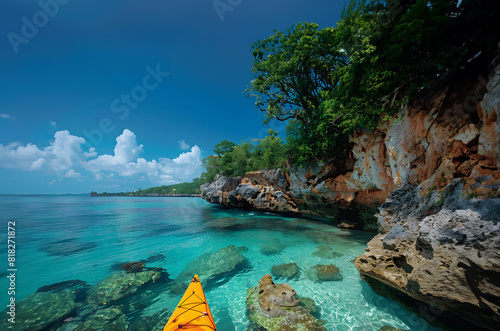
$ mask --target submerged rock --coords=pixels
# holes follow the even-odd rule
[[[203,286],[207,285],[213,279],[230,275],[234,272],[241,270],[247,267],[249,263],[247,259],[241,255],[240,251],[244,250],[244,247],[236,247],[231,245],[215,251],[203,254],[188,263],[184,270],[179,275],[171,286],[170,291],[175,294],[180,294],[184,292],[193,276],[197,273],[200,277],[200,280]]]
[[[40,287],[37,291],[37,293],[44,292],[52,292],[54,293],[59,292],[63,290],[71,288],[72,289],[86,289],[90,288],[90,284],[89,286],[85,281],[77,280],[71,280],[67,281],[64,281]]]
[[[269,256],[269,255],[273,255],[281,253],[287,246],[278,239],[277,238],[273,240],[266,243],[262,245],[261,246],[260,250],[261,254]]]
[[[317,248],[316,246],[316,251],[312,253],[314,255],[323,258],[327,259],[331,259],[343,256],[343,254],[338,253],[334,252],[332,248],[329,246],[318,246]]]
[[[323,321],[317,319],[305,308],[301,304],[295,297],[296,293],[290,285],[286,284],[277,284],[272,281],[272,277],[268,274],[259,281],[259,285],[251,288],[247,290],[247,297],[246,301],[247,313],[250,322],[250,326],[249,330],[266,330],[270,331],[287,330],[306,330],[323,331],[327,329],[322,326]]]
[[[95,308],[105,305],[110,305],[135,293],[146,289],[162,279],[162,271],[150,270],[134,273],[127,273],[123,271],[115,273],[102,280],[89,290],[88,301],[91,306]]]
[[[66,290],[71,293],[74,298],[74,302],[82,302],[86,299],[88,291],[91,287],[85,281],[77,280],[71,280],[60,282],[53,284],[40,287],[37,291],[37,293],[41,293],[46,292],[55,293],[60,292]]]
[[[144,267],[145,267],[145,263],[139,262],[132,262],[128,263],[125,263],[119,268],[127,273],[134,273],[138,272],[143,271]]]
[[[390,326],[389,326],[385,325],[387,326],[383,326],[377,331],[405,331],[407,330],[403,330]]]
[[[76,238],[70,238],[53,242],[45,243],[40,246],[40,250],[54,256],[68,256],[91,250],[98,246],[93,242],[82,242]]]
[[[45,330],[62,324],[65,319],[76,316],[78,308],[83,304],[75,302],[76,295],[69,289],[65,289],[57,292],[40,292],[31,294],[16,304],[15,324],[11,323],[7,320],[10,316],[4,311],[0,320],[0,330],[32,331]]]
[[[340,271],[337,267],[332,264],[328,265],[316,265],[308,270],[307,273],[308,278],[313,281],[342,281],[343,277]]]
[[[300,301],[300,305],[309,311],[313,316],[317,317],[320,311],[320,309],[314,300],[311,299],[307,297],[300,297],[296,296],[299,300]]]
[[[294,263],[284,263],[282,264],[273,266],[271,269],[271,273],[275,276],[277,277],[292,278],[298,275],[299,273],[299,267]]]
[[[162,331],[169,318],[172,313],[168,309],[164,309],[157,312],[152,315],[148,316],[143,315],[130,324],[128,331]]]
[[[86,316],[83,319],[77,318],[67,322],[63,327],[58,329],[58,331],[67,331],[71,330],[76,331],[98,330],[115,331],[128,330],[128,323],[125,316],[120,307],[113,306],[115,307],[110,307],[96,310],[93,314]]]
[[[294,289],[289,285],[285,283],[279,284],[275,284],[272,280],[272,276],[269,274],[263,276],[259,282],[259,306],[262,313],[268,317],[273,317],[285,314],[281,307],[290,307],[298,304],[300,302],[295,297],[296,293]]]

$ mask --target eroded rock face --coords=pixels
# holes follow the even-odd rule
[[[380,228],[384,231],[369,242],[365,254],[357,258],[355,265],[363,275],[377,280],[410,296],[440,309],[434,316],[438,318],[442,311],[451,312],[474,323],[494,330],[500,322],[500,212],[500,199],[468,199],[462,195],[464,184],[461,180],[455,180],[445,189],[446,194],[431,194],[427,197],[419,198],[417,194],[419,187],[405,186],[390,196],[387,202],[382,205],[379,217]],[[404,204],[412,205],[416,208],[407,209]]]
[[[306,167],[295,167],[284,173],[281,169],[275,170],[265,170],[246,173],[244,177],[229,178],[221,177],[212,183],[201,186],[202,198],[210,202],[228,207],[241,208],[252,208],[256,210],[325,217],[335,219],[348,219],[359,228],[365,226],[353,206],[361,205],[373,208],[385,200],[388,193],[370,184],[358,182],[352,179],[352,172],[345,167],[338,169],[331,162],[324,164],[313,164]]]
[[[259,329],[263,328],[270,331],[287,330],[308,330],[323,331],[327,329],[322,326],[323,321],[315,318],[311,313],[310,309],[317,313],[316,304],[309,298],[301,299],[307,304],[303,304],[295,297],[296,293],[290,285],[286,284],[277,284],[273,282],[271,275],[267,274],[261,278],[258,286],[251,288],[247,290],[247,301],[246,299],[248,317],[250,321],[250,330]]]
[[[202,186],[202,197],[208,201],[230,207],[251,208],[259,210],[327,217],[342,221],[354,222],[359,227],[370,228],[369,221],[358,211],[358,207],[378,207],[393,192],[407,183],[420,186],[419,196],[423,196],[430,190],[441,190],[455,178],[463,178],[467,183],[464,188],[467,194],[483,196],[488,198],[496,195],[500,186],[500,113],[500,66],[488,81],[481,76],[461,89],[450,91],[446,88],[422,104],[416,103],[390,122],[382,122],[377,129],[372,131],[364,130],[353,133],[342,160],[333,160],[324,164],[313,164],[301,167],[294,167],[286,172],[279,170],[265,170],[247,173],[241,178],[222,177],[213,183]]]
[[[452,96],[446,108],[438,108],[445,96],[437,96],[431,109],[410,110],[405,118],[387,130],[386,145],[390,155],[391,172],[403,185],[391,194],[379,209],[378,222],[380,233],[369,243],[365,253],[356,260],[356,266],[368,281],[375,280],[437,309],[425,309],[428,318],[433,319],[445,314],[452,313],[487,329],[497,329],[500,322],[500,177],[499,165],[500,155],[498,148],[500,120],[500,67],[486,85],[482,78],[469,87],[465,97]]]

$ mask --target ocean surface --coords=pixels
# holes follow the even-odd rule
[[[363,252],[367,242],[373,237],[372,233],[339,229],[324,221],[286,217],[253,211],[224,209],[198,198],[87,197],[83,196],[0,196],[0,218],[2,222],[0,259],[2,263],[0,292],[6,293],[9,286],[7,276],[7,222],[16,222],[16,301],[20,300],[43,286],[63,281],[79,279],[93,285],[116,271],[116,264],[151,259],[147,266],[165,268],[173,280],[194,259],[203,254],[213,252],[230,245],[247,247],[241,253],[249,262],[248,267],[231,275],[222,282],[213,284],[205,292],[219,331],[246,330],[248,326],[245,302],[247,289],[257,285],[260,278],[271,271],[273,265],[294,262],[302,269],[301,275],[293,279],[274,279],[279,283],[285,282],[291,285],[301,297],[310,297],[321,307],[320,316],[328,330],[377,330],[386,324],[404,330],[437,330],[398,304],[375,293],[360,277],[352,261]],[[343,277],[341,281],[320,282],[309,279],[307,270],[316,265],[335,264],[341,271]],[[179,295],[173,296],[166,291],[157,296],[153,303],[143,308],[141,314],[148,315],[165,308],[173,310],[180,299]],[[330,259],[314,255],[319,246],[327,245],[335,252],[335,257]],[[1,294],[2,308],[8,303],[9,297]],[[329,241],[325,244],[325,234]]]

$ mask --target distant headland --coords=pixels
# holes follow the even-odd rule
[[[140,188],[138,190],[129,192],[120,192],[114,193],[104,192],[100,193],[93,191],[89,195],[93,197],[110,196],[117,196],[140,197],[201,197],[200,184],[199,179],[194,179],[193,182],[187,183],[183,183],[153,187],[144,190]]]

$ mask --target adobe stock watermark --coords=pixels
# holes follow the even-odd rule
[[[55,17],[59,12],[60,6],[68,4],[71,0],[41,0],[37,2],[40,10],[35,12],[32,16],[31,19],[25,16],[21,18],[22,25],[20,34],[12,32],[7,33],[7,37],[15,53],[19,53],[19,45],[28,44],[30,40],[37,36],[40,29],[44,27],[49,23],[50,19]]]
[[[110,107],[111,112],[119,114],[118,118],[123,121],[130,115],[130,110],[135,109],[147,98],[148,94],[159,86],[170,73],[161,71],[160,64],[157,64],[154,69],[149,65],[145,67],[147,74],[142,79],[141,83],[132,88],[129,93],[122,93],[120,97],[113,100]],[[98,127],[91,130],[82,130],[83,134],[93,147],[100,145],[103,140],[105,134],[109,134],[115,130],[116,126],[110,118],[104,117],[99,122]]]
[[[224,14],[227,12],[233,12],[236,7],[240,5],[244,1],[242,0],[214,0],[212,4],[218,16],[220,21],[223,22],[224,20]]]
[[[119,115],[118,120],[125,120],[130,114],[130,109],[135,109],[147,98],[148,93],[159,87],[164,80],[171,73],[162,71],[159,63],[154,68],[148,65],[145,68],[146,73],[139,84],[131,88],[129,92],[122,94],[111,102],[110,107],[111,112]],[[115,122],[108,117],[104,117],[99,122],[97,128],[89,130],[85,129],[81,131],[88,147],[96,147],[102,143],[105,134],[111,134],[116,128]],[[86,161],[85,155],[80,154],[72,156],[65,166],[69,169],[74,165]],[[64,177],[60,171],[52,166],[52,170],[58,182],[62,182]]]

